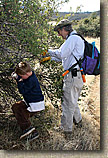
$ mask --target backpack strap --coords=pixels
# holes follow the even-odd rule
[[[75,55],[73,55],[77,62],[77,63],[81,69],[81,65],[84,59],[85,58],[81,59],[81,58],[78,60]],[[75,33],[71,35],[77,35],[81,37],[84,41],[84,43],[87,42],[83,36],[77,33]]]
[[[95,42],[96,41],[92,42],[93,49],[92,50],[92,59],[94,59],[94,52]]]
[[[98,68],[99,70],[100,64],[100,53],[97,48],[96,48],[98,52],[99,56],[99,59]]]
[[[80,68],[82,68],[81,65],[84,59],[85,58],[81,59],[80,57],[79,61],[76,57],[76,56],[73,55],[76,60],[78,65],[79,65]]]
[[[85,42],[87,42],[83,36],[77,33],[73,33],[72,35],[77,35],[81,37],[84,41]]]
[[[92,52],[92,57],[94,60],[94,49],[96,49],[99,55],[100,53],[98,50],[95,46],[95,42],[96,41],[92,42],[93,47]],[[100,61],[99,59],[98,68],[99,70],[100,65]]]

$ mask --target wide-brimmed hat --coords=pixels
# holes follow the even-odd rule
[[[54,31],[57,31],[58,29],[68,25],[71,25],[72,23],[73,22],[68,20],[68,19],[64,19],[62,20],[54,27]]]

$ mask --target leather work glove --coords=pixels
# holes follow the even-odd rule
[[[49,51],[46,51],[48,50],[42,52],[42,59],[40,60],[40,64],[41,63],[45,61],[49,61],[51,58],[47,52]]]

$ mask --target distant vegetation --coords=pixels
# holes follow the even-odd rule
[[[73,26],[77,31],[79,33],[83,35],[83,36],[96,37],[100,37],[100,16],[99,16],[95,13],[90,14],[87,18],[85,18],[80,20],[76,23],[76,21],[77,20],[74,20],[75,26],[73,23]]]

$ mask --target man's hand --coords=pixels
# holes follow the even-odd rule
[[[45,62],[43,61],[47,61],[51,59],[51,57],[44,57],[46,58],[42,58],[40,61],[40,63]]]
[[[47,50],[45,51],[43,51],[41,55],[42,55],[42,59],[40,61],[41,64],[42,62],[50,60],[51,58]]]

